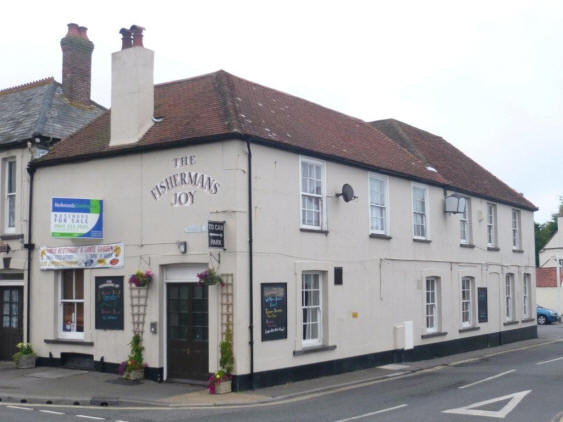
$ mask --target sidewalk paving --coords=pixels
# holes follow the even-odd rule
[[[278,401],[292,397],[308,395],[377,380],[409,374],[427,369],[457,364],[486,357],[495,354],[528,347],[532,347],[548,342],[563,341],[563,323],[548,327],[539,327],[538,338],[449,356],[421,361],[389,365],[259,389],[222,395],[210,395],[205,388],[201,386],[177,383],[158,383],[146,380],[138,384],[127,383],[115,374],[46,367],[22,370],[18,369],[10,362],[0,362],[0,401],[5,402],[21,402],[32,403],[125,406],[206,406],[239,405]]]

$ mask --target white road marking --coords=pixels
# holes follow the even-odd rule
[[[402,404],[397,406],[372,412],[340,420],[339,420],[335,422],[346,422],[371,416],[374,415],[383,413],[402,408],[407,406],[407,404]]]
[[[61,412],[46,410],[39,410],[39,412],[50,414],[61,415],[65,415],[63,414],[65,413]]]
[[[535,363],[537,364],[535,365],[541,365],[549,363],[556,361],[561,360],[563,359],[563,357],[559,357],[557,358],[545,361]]]
[[[90,416],[86,415],[76,415],[76,417],[81,418],[97,420],[105,420],[105,418],[101,417]]]
[[[504,418],[522,401],[524,397],[533,390],[526,390],[519,392],[475,403],[464,407],[446,410],[441,412],[444,413],[487,417],[498,418]],[[511,400],[501,409],[497,411],[480,410],[474,409],[477,408],[501,401],[507,400],[507,398]]]
[[[5,407],[15,409],[22,410],[33,410],[32,408],[24,407],[10,405]]]
[[[508,374],[516,371],[517,370],[513,369],[508,371],[489,377],[472,383],[462,386],[458,387],[458,389],[464,389],[490,380],[495,379]]]

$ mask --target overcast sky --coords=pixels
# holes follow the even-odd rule
[[[557,210],[563,182],[563,1],[337,1],[168,1],[33,1],[4,1],[0,29],[0,89],[51,76],[61,81],[61,52],[59,42],[66,33],[66,24],[72,21],[88,28],[89,38],[94,42],[92,96],[95,101],[110,107],[111,53],[120,49],[119,29],[134,24],[145,26],[145,46],[155,51],[155,83],[190,77],[222,69],[241,77],[312,101],[367,121],[393,117],[443,137],[541,208],[535,215],[536,222],[544,222]]]

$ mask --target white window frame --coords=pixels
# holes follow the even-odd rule
[[[491,203],[487,203],[486,205],[487,241],[487,247],[497,247],[497,208],[496,204]]]
[[[299,207],[300,211],[299,215],[300,227],[304,229],[317,230],[321,231],[326,229],[326,203],[325,199],[326,195],[326,166],[324,161],[317,160],[305,157],[300,157],[299,168],[299,189],[300,195],[299,199],[300,203]],[[308,193],[303,191],[303,170],[302,172],[303,163],[315,165],[321,167],[321,193],[320,195]],[[320,207],[319,226],[303,224],[303,198],[306,196],[320,199]]]
[[[515,287],[514,278],[515,278],[513,273],[507,273],[505,277],[505,321],[511,321],[515,320],[514,297],[515,293],[514,288]]]
[[[429,197],[429,189],[427,185],[417,184],[413,183],[411,189],[412,218],[412,231],[414,239],[419,239],[426,240],[430,239],[430,216],[429,212],[430,208]],[[415,210],[415,189],[422,190],[424,193],[424,213],[421,213]],[[417,235],[415,227],[416,225],[415,221],[417,215],[422,215],[424,222],[424,228],[425,232],[423,236]]]
[[[386,176],[374,173],[370,173],[368,177],[368,204],[369,222],[370,234],[378,234],[389,235],[390,229],[390,225],[389,218],[390,214],[389,209],[389,187],[388,177]],[[371,195],[372,191],[372,182],[381,182],[384,190],[383,197],[384,204],[377,204],[373,199]],[[374,207],[383,209],[383,230],[373,228],[372,221],[374,217],[372,213]]]
[[[521,215],[520,211],[516,209],[512,209],[512,246],[513,250],[521,250]]]
[[[324,298],[323,285],[323,273],[320,271],[303,271],[301,278],[301,307],[302,315],[300,327],[301,329],[301,338],[303,347],[308,347],[322,345],[323,343],[323,302]],[[307,276],[318,277],[318,289],[309,289],[310,292],[318,291],[319,297],[318,305],[305,305],[304,302],[306,288],[304,288],[305,278]],[[315,323],[317,326],[317,338],[305,338],[305,313],[307,310],[311,310],[317,313],[317,320]],[[307,323],[311,326],[310,322]]]
[[[75,269],[71,270],[63,270],[59,271],[57,276],[58,280],[58,317],[57,319],[58,323],[57,332],[59,338],[78,339],[84,339],[84,335],[86,330],[86,310],[84,305],[86,292],[86,283],[84,270],[80,269]],[[84,332],[73,331],[69,332],[62,329],[64,316],[63,305],[65,303],[76,303],[74,304],[83,303]],[[83,299],[70,299],[63,300],[63,271],[73,271],[73,289],[75,289],[76,283],[76,271],[83,271]],[[75,296],[75,292],[73,292],[73,296]]]
[[[470,198],[464,196],[466,206],[465,207],[465,212],[460,214],[460,244],[471,244],[472,240],[472,235],[471,212],[471,205]]]
[[[524,273],[523,278],[523,319],[527,319],[530,318],[531,302],[531,274],[527,273]]]
[[[424,300],[424,324],[426,333],[436,333],[439,329],[439,325],[440,287],[440,278],[432,276],[433,277],[426,277],[425,281]],[[429,326],[429,318],[432,318],[433,324]]]
[[[474,306],[474,277],[462,277],[461,284],[461,302],[460,306],[461,314],[461,327],[469,327],[473,326],[474,320],[474,314],[473,310]]]
[[[4,189],[4,229],[6,233],[15,233],[17,221],[16,215],[17,199],[17,167],[15,158],[9,158],[4,160]],[[10,191],[9,183],[10,179],[9,174],[12,162],[13,164],[13,191]],[[13,225],[10,225],[10,201],[13,200]]]

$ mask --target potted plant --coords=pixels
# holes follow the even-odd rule
[[[205,271],[197,274],[198,279],[198,283],[201,285],[214,285],[218,283],[222,285],[224,285],[224,283],[222,279],[213,269],[210,268]]]
[[[152,281],[154,274],[151,270],[147,270],[143,272],[143,271],[139,270],[134,274],[131,275],[129,279],[129,283],[137,287],[149,287]]]
[[[118,373],[125,379],[134,381],[135,380],[140,380],[144,378],[144,369],[148,366],[143,360],[143,352],[144,348],[141,344],[142,340],[140,335],[135,334],[130,343],[131,349],[130,354],[127,360],[121,363],[118,369]]]
[[[210,394],[222,394],[232,392],[232,373],[234,366],[234,359],[232,341],[232,331],[229,324],[226,329],[224,339],[220,344],[220,370],[215,373],[211,374],[208,380],[208,387]]]
[[[34,368],[36,365],[36,355],[32,348],[32,345],[29,343],[25,343],[21,342],[16,345],[18,351],[13,355],[13,359],[16,364],[16,368],[23,369]]]

